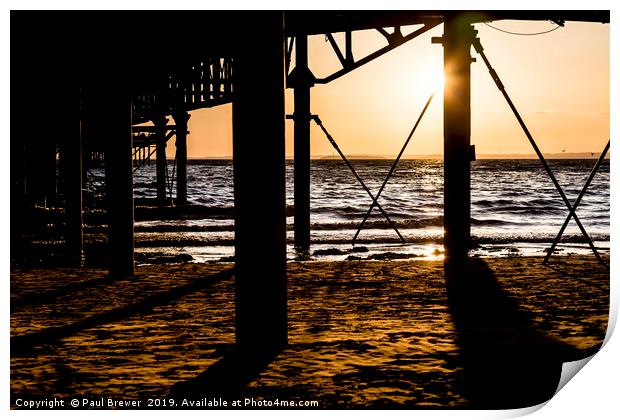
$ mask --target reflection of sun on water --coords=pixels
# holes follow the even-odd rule
[[[427,253],[423,259],[428,260],[444,260],[445,258],[445,250],[443,246],[432,246]]]

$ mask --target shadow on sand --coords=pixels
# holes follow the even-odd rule
[[[578,350],[549,336],[539,329],[528,312],[519,306],[517,300],[504,291],[493,272],[483,260],[473,259],[466,262],[445,264],[445,278],[450,314],[456,328],[460,356],[457,362],[463,369],[462,389],[454,390],[465,397],[468,402],[465,407],[479,409],[503,409],[528,407],[548,401],[554,394],[558,385],[563,363],[588,357],[592,353]],[[280,352],[276,351],[259,353],[260,342],[255,350],[242,353],[232,349],[203,373],[190,380],[177,383],[168,394],[176,398],[223,398],[229,401],[242,397],[247,385],[263,373]],[[336,276],[346,276],[343,271]]]
[[[559,382],[563,362],[584,358],[589,355],[550,337],[538,330],[530,316],[500,286],[493,272],[483,260],[472,259],[466,262],[445,263],[445,278],[451,315],[456,326],[464,371],[464,395],[472,404],[472,408],[501,409],[529,407],[548,401],[554,394]]]
[[[228,401],[240,399],[246,386],[260,375],[277,356],[281,352],[277,349],[266,351],[243,352],[231,347],[224,356],[199,375],[189,380],[176,383],[170,391],[168,396],[180,400],[185,398],[196,400],[203,398],[213,399],[222,398]]]
[[[165,291],[154,294],[136,302],[120,307],[115,308],[86,317],[67,325],[51,327],[17,336],[12,336],[10,340],[10,350],[11,358],[46,351],[46,345],[54,344],[61,339],[75,334],[83,330],[102,324],[115,322],[137,314],[143,313],[153,308],[170,302],[194,292],[204,289],[222,280],[230,278],[234,273],[234,269],[230,268],[189,283],[184,285],[178,286]],[[65,293],[83,289],[101,284],[106,278],[86,281],[73,287],[63,287],[45,294],[31,295],[29,301],[23,300],[18,301],[19,305],[31,304],[35,305],[41,301],[59,296]],[[111,277],[110,282],[119,279]]]

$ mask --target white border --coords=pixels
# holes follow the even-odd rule
[[[586,3],[574,1],[557,1],[523,0],[518,2],[510,1],[449,1],[417,2],[404,0],[347,2],[330,0],[302,1],[279,1],[257,2],[230,0],[205,2],[181,0],[169,1],[154,0],[148,1],[120,0],[83,2],[71,1],[19,1],[9,0],[0,24],[2,56],[5,64],[2,68],[4,81],[1,93],[3,100],[3,114],[8,127],[10,80],[6,60],[9,55],[9,9],[218,9],[265,9],[430,9],[533,9],[593,9],[611,10],[611,94],[611,136],[617,138],[618,131],[618,76],[620,69],[618,65],[618,53],[620,46],[616,24],[618,3],[610,1],[590,1]],[[611,337],[601,352],[594,357],[549,403],[531,415],[532,419],[554,419],[613,418],[618,412],[618,388],[620,349],[618,337]],[[250,416],[257,419],[288,418],[292,415],[301,419],[314,419],[319,416],[360,419],[386,415],[395,418],[418,419],[469,418],[475,419],[512,417],[527,413],[521,410],[496,412],[460,411],[392,411],[382,412],[370,411],[270,412],[253,411]],[[616,163],[612,162],[612,184],[611,247],[615,251],[616,225],[616,203],[618,195],[618,172]],[[8,346],[3,345],[0,350],[5,361],[2,371],[2,393],[0,399],[3,409],[8,410],[9,403]],[[9,210],[7,205],[0,209],[3,222],[1,232],[5,240],[2,246],[3,256],[3,272],[8,274],[8,244]],[[55,415],[71,418],[82,418],[84,414],[75,411],[58,413],[23,411],[10,411],[10,416],[26,418]],[[618,284],[617,265],[612,258],[612,311],[610,321],[615,324],[618,311]],[[2,197],[8,197],[8,179],[9,158],[7,133],[5,129],[5,147],[0,167],[3,172]],[[251,414],[247,411],[235,412],[208,412],[183,412],[183,417],[225,417]],[[2,327],[6,338],[9,330],[8,278],[4,283]],[[154,418],[168,418],[175,413],[168,412],[126,411],[114,414],[133,418],[145,415]],[[96,418],[113,415],[110,411],[88,412],[89,417]]]

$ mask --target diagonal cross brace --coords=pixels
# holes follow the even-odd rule
[[[603,151],[600,157],[596,163],[589,176],[583,188],[578,197],[575,201],[572,207],[575,212],[586,192],[594,177],[604,160],[610,147],[610,140],[609,140]],[[542,264],[547,264],[551,255],[554,251],[562,236],[571,218],[571,213],[566,217],[565,221],[548,251],[546,256]]]
[[[352,242],[354,244],[366,221],[368,217],[369,217],[381,194],[388,181],[392,175],[404,152],[410,141],[420,122],[431,102],[436,92],[433,92],[428,99],[423,109],[410,133],[390,169],[378,192],[374,198],[372,203],[359,226],[357,231],[354,236]]]
[[[333,138],[325,128],[322,123],[321,119],[316,115],[312,115],[311,117],[324,133],[329,141],[340,156],[347,165],[356,178],[373,201],[373,205],[376,205],[381,212],[384,216],[390,225],[398,235],[402,242],[406,242],[404,238],[400,233],[396,226],[389,216],[384,210],[381,206],[376,200],[373,195],[353,167],[341,150]]]
[[[547,173],[557,190],[569,211],[569,217],[573,217],[581,232],[598,260],[603,266],[607,266],[592,241],[575,212],[572,206],[558,182],[548,164],[537,145],[530,132],[512,101],[506,91],[504,86],[497,73],[492,67],[488,59],[484,53],[484,50],[480,42],[479,38],[475,38],[472,44],[483,60],[491,76],[504,97],[516,118],[529,141]]]

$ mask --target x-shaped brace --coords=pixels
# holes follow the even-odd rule
[[[408,144],[421,121],[435,94],[435,92],[433,92],[428,99],[424,107],[417,120],[408,137],[402,147],[398,155],[392,165],[376,196],[373,199],[373,201],[358,228],[353,238],[352,243],[354,244],[358,236],[366,221],[370,215],[375,205],[378,205],[378,201],[379,197],[383,191],[388,181],[392,175],[404,152]]]
[[[609,139],[603,151],[591,172],[585,184],[578,197],[575,201],[572,207],[574,213],[575,212],[587,190],[593,179],[595,175],[598,171],[606,156],[610,147],[610,140]],[[569,213],[566,218],[551,247],[548,249],[547,254],[543,262],[544,264],[548,263],[550,257],[554,251],[562,236],[567,226],[571,219],[572,213]]]
[[[312,115],[311,117],[315,122],[322,130],[331,144],[338,153],[343,160],[347,165],[358,181],[373,201],[373,206],[376,205],[386,219],[390,225],[398,235],[402,242],[406,242],[404,238],[399,231],[394,223],[389,216],[377,201],[357,172],[343,153],[333,138],[326,129],[317,115]]]
[[[490,74],[500,91],[503,95],[525,134],[547,173],[557,190],[569,211],[568,219],[573,218],[575,221],[584,237],[598,260],[603,266],[607,266],[592,241],[575,212],[575,206],[572,206],[556,178],[553,172],[549,166],[524,122],[515,106],[506,91],[506,90],[497,73],[492,67],[478,38],[475,38],[473,42],[474,47],[483,60]],[[547,257],[545,261],[549,258]]]

